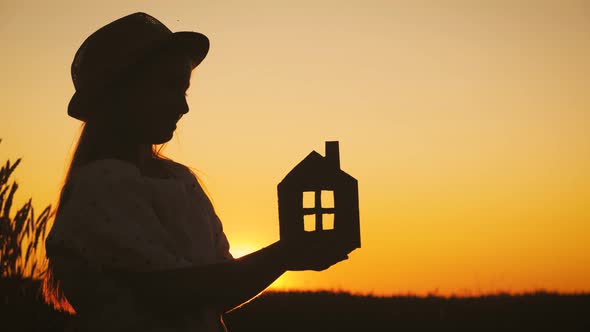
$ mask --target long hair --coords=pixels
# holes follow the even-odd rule
[[[122,98],[131,84],[135,84],[135,80],[141,77],[141,64],[117,79],[103,99],[97,107],[101,108],[105,111],[110,110],[96,119],[83,123],[76,146],[71,156],[61,187],[56,206],[52,213],[52,217],[58,216],[62,207],[64,190],[69,182],[72,174],[81,167],[91,162],[105,157],[105,153],[116,151],[118,142],[112,137],[113,131],[121,134],[126,122],[115,121],[112,115],[117,112],[123,112],[120,108],[124,103]],[[74,314],[75,310],[66,297],[54,272],[53,265],[49,258],[47,270],[44,276],[42,286],[42,292],[45,302],[52,306],[57,310]],[[164,160],[170,160],[163,155],[162,151],[166,143],[158,145],[144,145],[143,148],[150,149],[150,158]],[[188,168],[198,181],[202,183],[192,168]]]
[[[93,124],[83,123],[75,149],[71,156],[61,187],[60,193],[58,197],[56,207],[52,212],[51,217],[55,218],[59,215],[63,201],[64,189],[69,182],[71,175],[79,168],[87,164],[100,158],[101,156],[100,150],[96,150],[97,140],[103,139],[95,133],[100,132],[93,129]],[[48,259],[47,269],[42,282],[42,294],[45,302],[57,310],[75,314],[75,310],[66,297],[60,285],[60,281],[55,275],[51,259]],[[161,153],[167,143],[159,145],[151,145],[151,158],[162,160],[170,160]]]

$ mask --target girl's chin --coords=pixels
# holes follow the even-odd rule
[[[174,131],[168,131],[168,132],[158,135],[151,140],[151,144],[162,144],[167,142],[171,140],[173,136]]]

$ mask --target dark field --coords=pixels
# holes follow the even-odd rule
[[[393,331],[582,331],[590,331],[590,294],[564,295],[542,292],[519,296],[499,295],[467,298],[415,297],[410,296],[390,297],[355,296],[345,293],[316,292],[312,293],[283,293],[267,292],[240,308],[226,315],[225,320],[230,332],[251,331]],[[0,331],[62,331],[69,316],[52,311],[36,298],[36,284],[14,287],[4,282],[0,290]]]
[[[504,295],[466,298],[412,297],[407,296],[382,298],[363,296],[354,296],[344,293],[325,293],[266,293],[245,306],[227,315],[226,323],[231,332],[242,331],[431,331],[539,331],[590,331],[590,294],[582,295],[564,295],[541,293],[517,296]]]

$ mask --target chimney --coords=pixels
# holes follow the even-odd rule
[[[339,150],[339,142],[337,141],[326,141],[325,146],[326,154],[325,159],[326,157],[327,162],[334,166],[334,168],[339,169],[340,169]]]

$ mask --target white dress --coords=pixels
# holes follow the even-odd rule
[[[117,268],[130,271],[149,271],[187,267],[218,262],[233,259],[229,251],[229,245],[220,221],[210,201],[194,175],[183,165],[167,160],[166,164],[174,174],[174,178],[164,179],[143,176],[134,164],[115,159],[103,159],[87,164],[73,172],[63,194],[61,207],[46,241],[47,256],[51,260],[66,295],[80,314],[79,330],[104,331],[225,331],[220,312],[204,307],[184,309],[172,321],[163,321],[153,313],[142,309],[146,305],[138,302],[129,289],[101,274],[102,269]]]

